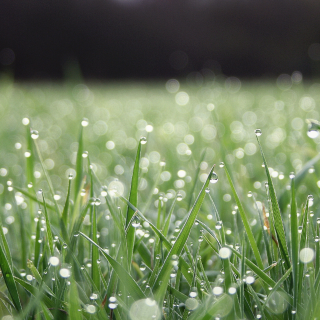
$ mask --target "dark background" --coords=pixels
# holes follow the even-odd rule
[[[296,70],[302,72],[303,76],[316,77],[320,72],[320,2],[311,0],[274,1],[248,0],[76,0],[1,0],[0,11],[0,72],[9,72],[17,79],[60,79],[80,73],[87,79],[98,79],[182,77],[193,71],[207,70],[228,75],[247,77],[276,76],[282,73],[291,73]]]

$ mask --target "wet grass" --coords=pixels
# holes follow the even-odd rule
[[[2,271],[0,301],[1,319],[204,319],[314,319],[320,316],[319,292],[320,288],[319,199],[320,140],[319,135],[319,84],[298,82],[286,83],[242,83],[237,79],[206,81],[200,87],[172,80],[166,83],[130,83],[102,85],[19,85],[3,81],[0,90],[1,135],[0,202],[0,266]]]

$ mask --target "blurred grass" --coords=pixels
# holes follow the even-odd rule
[[[0,173],[1,241],[0,246],[2,277],[0,281],[2,288],[0,316],[10,315],[25,319],[150,319],[244,319],[299,319],[316,317],[319,309],[317,298],[320,289],[319,254],[319,165],[320,138],[310,139],[306,119],[319,119],[320,84],[303,82],[284,86],[270,82],[241,82],[237,78],[220,79],[198,86],[171,80],[166,83],[52,84],[20,84],[2,82],[0,86],[1,156]],[[263,133],[257,142],[255,132],[259,128]],[[17,241],[16,234],[21,234],[21,242]]]

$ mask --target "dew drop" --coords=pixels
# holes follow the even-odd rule
[[[109,303],[108,306],[110,309],[114,309],[117,308],[118,304],[117,299],[113,296],[112,295],[109,299]]]
[[[248,197],[252,197],[253,195],[252,191],[249,191],[247,195]]]
[[[219,255],[221,259],[226,259],[230,258],[232,252],[230,248],[226,247],[222,247],[219,251]]]
[[[60,261],[58,257],[53,256],[49,258],[49,263],[53,266],[58,266]]]
[[[62,278],[68,278],[72,275],[71,274],[70,270],[66,268],[61,268],[63,269],[60,269],[59,273]]]
[[[294,172],[290,172],[289,177],[290,179],[294,179],[295,177],[295,173]]]
[[[222,221],[220,220],[221,221],[217,221],[216,224],[215,228],[218,230],[220,230],[222,227]]]
[[[68,178],[70,180],[74,179],[73,178],[73,174],[71,173],[69,173]]]
[[[93,305],[86,305],[86,307],[85,308],[88,313],[93,314],[96,312],[96,307]]]
[[[31,151],[27,150],[28,151],[25,151],[24,155],[27,159],[28,158],[31,156]]]
[[[220,162],[219,167],[222,168],[225,166],[224,162]]]
[[[253,284],[255,282],[255,278],[252,276],[250,275],[245,278],[245,282],[248,284]]]
[[[308,130],[307,134],[309,138],[310,137],[312,139],[314,139],[318,137],[319,135],[319,131],[317,130]]]
[[[147,138],[145,137],[141,137],[140,140],[141,144],[143,145],[147,143]]]
[[[261,136],[262,134],[262,133],[261,129],[257,129],[253,132],[255,132],[256,136]]]
[[[182,194],[180,193],[178,193],[177,196],[177,201],[181,201],[183,198]]]
[[[89,120],[87,118],[83,118],[81,122],[81,124],[83,127],[87,127],[89,124]]]
[[[214,287],[212,291],[214,295],[218,296],[222,294],[223,292],[223,288],[219,286],[215,286],[217,287]]]
[[[206,193],[210,193],[210,189],[208,188],[206,188],[205,191]]]
[[[22,120],[22,124],[26,126],[26,124],[27,126],[30,122],[29,118],[23,118]]]
[[[88,156],[88,151],[84,151],[82,154],[82,158],[87,158]]]
[[[37,140],[39,136],[39,132],[36,130],[31,130],[30,134],[31,132],[31,138],[35,140],[36,138]]]
[[[138,217],[136,215],[132,220],[132,224],[131,222],[132,227],[136,228],[140,226],[140,221]]]
[[[93,293],[90,295],[90,299],[93,300],[97,300],[98,298],[98,294],[97,293]]]
[[[192,287],[190,290],[189,297],[193,298],[197,297],[198,294],[197,289],[196,287]]]
[[[210,183],[216,183],[218,180],[218,174],[217,176],[216,172],[213,171],[211,174],[210,179]]]
[[[102,186],[101,190],[101,194],[100,192],[101,196],[106,197],[107,195],[107,187],[106,186]]]

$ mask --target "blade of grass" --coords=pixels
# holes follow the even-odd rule
[[[51,226],[48,213],[47,211],[46,204],[43,192],[41,190],[41,196],[42,194],[44,212],[45,216],[46,224],[46,231],[47,237],[50,253],[53,257],[54,254],[53,239],[52,233]]]
[[[30,193],[19,187],[15,186],[13,186],[13,188],[21,193],[31,200],[32,200],[37,203],[43,205],[43,203],[40,199],[39,201],[36,196]],[[49,209],[53,211],[55,211],[55,207],[47,203],[46,202],[47,209]]]
[[[1,239],[0,248],[0,265],[2,272],[3,278],[16,309],[19,313],[22,309],[22,308],[19,296],[13,275],[12,269],[11,268],[12,262],[12,258],[9,250],[8,252],[8,256],[6,255],[4,247],[8,247],[5,237]],[[0,226],[0,227],[2,231],[2,226]]]
[[[302,168],[296,175],[294,179],[295,179],[295,184],[297,188],[301,183],[305,177],[308,172],[308,170],[316,164],[320,159],[320,153],[313,158],[305,164]],[[279,198],[279,205],[281,210],[284,211],[290,201],[290,196],[288,191],[286,190],[284,190],[281,194]]]
[[[83,155],[82,157],[83,151],[83,127],[81,124],[80,129],[78,143],[78,148],[76,160],[76,173],[74,187],[74,201],[76,204],[77,197],[81,190],[81,184],[83,177]]]
[[[290,261],[288,249],[286,241],[283,223],[281,215],[280,210],[276,196],[275,190],[273,184],[268,167],[258,136],[257,135],[257,139],[264,165],[268,181],[268,187],[272,206],[272,210],[273,218],[277,235],[281,254],[285,262],[286,269],[288,270],[291,266]]]
[[[242,220],[251,248],[253,252],[258,265],[260,269],[263,269],[263,264],[259,250],[254,236],[248,221],[242,205],[239,198],[234,186],[230,175],[225,165],[225,172],[233,193]]]
[[[206,193],[205,191],[209,185],[214,166],[213,166],[208,175],[208,177],[201,190],[192,208],[189,213],[185,223],[181,229],[174,244],[168,254],[160,270],[152,290],[156,293],[156,299],[161,306],[164,298],[166,286],[167,285],[172,267],[171,263],[171,259],[173,255],[177,255],[179,257],[185,245],[190,233],[192,227],[194,223],[203,201]]]
[[[298,221],[296,205],[295,190],[295,179],[292,179],[291,182],[291,234],[291,254],[292,264],[293,286],[293,300],[294,298],[293,306],[294,310],[297,310],[298,294],[298,286],[299,276],[298,278],[299,270],[299,246]]]
[[[119,279],[126,287],[126,289],[133,299],[136,300],[145,298],[145,294],[143,293],[138,285],[132,277],[125,269],[121,264],[114,259],[108,254],[97,244],[91,239],[87,236],[81,232],[79,234],[99,249],[102,254],[108,261],[117,275],[118,275]]]
[[[70,320],[72,314],[72,319],[77,320],[82,320],[83,318],[81,312],[78,311],[82,309],[81,308],[79,301],[79,296],[78,292],[77,285],[76,281],[73,279],[72,278],[70,282],[69,299],[69,310]]]
[[[292,267],[291,266],[279,280],[272,289],[269,293],[267,298],[264,303],[263,307],[264,309],[267,305],[269,301],[272,297],[273,293],[275,293],[280,287],[283,282],[288,278],[292,271]]]
[[[131,185],[129,200],[130,203],[136,207],[137,207],[138,195],[139,170],[139,166],[141,154],[141,141],[140,139],[138,146],[136,157],[133,170]],[[126,223],[125,227],[129,229],[128,230],[126,237],[127,249],[128,254],[127,261],[128,265],[127,265],[129,272],[131,267],[131,262],[133,254],[134,243],[135,237],[135,229],[131,224],[129,227],[129,222],[130,222],[135,212],[134,209],[133,211],[129,205],[127,209],[126,219]]]

